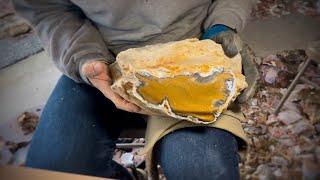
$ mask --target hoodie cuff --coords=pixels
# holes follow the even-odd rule
[[[201,39],[209,39],[213,37],[218,35],[219,33],[227,31],[234,31],[233,29],[225,25],[221,24],[217,24],[215,25],[214,25],[208,29],[207,30],[200,38]]]

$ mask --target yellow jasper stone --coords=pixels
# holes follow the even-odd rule
[[[202,82],[196,79],[200,79],[201,77],[177,76],[170,78],[164,78],[160,79],[154,78],[149,78],[144,76],[138,75],[138,80],[144,83],[136,91],[148,102],[155,105],[163,103],[164,100],[167,100],[170,107],[172,111],[178,115],[184,116],[187,114],[196,118],[200,119],[204,121],[210,121],[215,118],[213,112],[218,111],[219,107],[227,101],[228,91],[227,86],[225,82],[233,78],[232,74],[226,73],[221,73],[206,82]]]
[[[245,77],[241,74],[241,56],[237,55],[232,58],[226,57],[220,45],[211,40],[186,39],[186,40],[146,46],[147,47],[129,49],[118,54],[116,62],[110,66],[114,82],[111,88],[127,100],[136,104],[151,114],[166,115],[179,119],[187,120],[197,123],[210,123],[215,121],[218,117],[247,85],[245,81]]]

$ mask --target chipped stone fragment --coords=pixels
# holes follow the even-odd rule
[[[301,113],[298,112],[293,110],[285,110],[287,111],[283,111],[279,113],[278,118],[283,124],[288,125],[296,122],[301,119],[302,119]]]
[[[308,136],[312,136],[310,135],[314,134],[314,127],[307,122],[305,121],[299,121],[296,123],[288,126],[288,128],[291,132],[292,134],[299,135],[304,134],[302,135]]]
[[[319,168],[320,170],[320,164],[310,160],[304,160],[302,164],[302,169],[303,179],[319,179],[320,177],[320,173]]]
[[[269,166],[265,164],[262,164],[258,166],[256,171],[254,173],[255,176],[258,176],[259,179],[264,180],[275,179],[275,177],[272,172],[272,170]]]

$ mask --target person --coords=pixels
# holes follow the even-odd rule
[[[161,43],[195,37],[205,39],[209,38],[221,44],[226,54],[231,57],[242,52],[243,44],[236,33],[244,28],[254,2],[250,0],[122,0],[115,1],[96,0],[13,0],[16,11],[32,25],[43,43],[44,48],[64,75],[59,80],[45,106],[31,144],[27,157],[26,166],[36,168],[121,179],[130,179],[134,178],[128,170],[111,159],[115,148],[115,142],[123,130],[135,126],[142,126],[146,118],[138,113],[142,110],[137,106],[125,100],[111,90],[112,79],[109,72],[108,65],[113,62],[118,53],[129,48],[144,46],[150,44]],[[166,178],[171,179],[239,179],[239,172],[237,151],[241,141],[247,141],[239,121],[244,118],[241,112],[228,110],[222,114],[216,122],[210,125],[203,126],[185,121],[180,121],[169,118],[152,116],[147,120],[148,124],[146,132],[146,146],[148,175],[154,178],[155,164],[159,164]]]

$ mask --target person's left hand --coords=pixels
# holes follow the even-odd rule
[[[226,55],[231,58],[238,54],[242,49],[243,44],[240,38],[236,32],[236,31],[224,25],[220,24],[216,25],[215,25],[210,28],[202,35],[201,39],[210,39],[221,45]]]
[[[231,58],[236,56],[239,52],[242,58],[242,62],[243,72],[246,77],[246,81],[248,86],[240,95],[237,99],[238,102],[243,103],[250,99],[254,94],[257,86],[257,82],[259,78],[259,74],[256,63],[255,64],[254,56],[247,44],[244,44],[239,36],[236,31],[224,25],[218,24],[220,25],[215,25],[208,29],[208,31],[203,34],[202,39],[210,39],[221,45],[226,55]]]
[[[240,103],[244,103],[248,101],[255,93],[258,85],[258,81],[260,77],[259,73],[255,59],[255,56],[249,46],[245,44],[243,44],[242,49],[239,53],[241,54],[242,60],[242,69],[243,73],[246,77],[246,81],[248,85],[248,87],[238,96],[236,100]]]
[[[231,58],[238,54],[242,49],[243,45],[243,44],[240,38],[237,33],[231,30],[229,30],[227,31],[221,32],[215,36],[211,37],[210,39],[221,45],[226,55]]]

